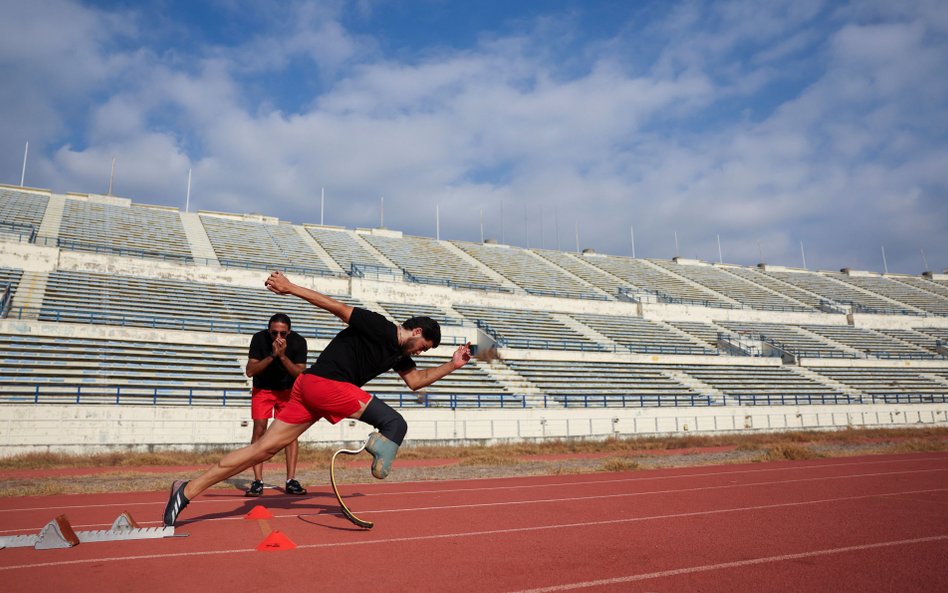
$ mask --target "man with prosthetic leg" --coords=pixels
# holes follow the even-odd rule
[[[387,477],[397,452],[407,433],[407,423],[399,412],[360,388],[373,378],[390,369],[395,370],[412,391],[426,387],[465,365],[471,359],[470,344],[459,345],[449,361],[437,367],[419,370],[411,357],[439,345],[441,337],[438,322],[426,317],[414,317],[397,326],[377,313],[345,304],[313,290],[293,284],[281,272],[273,272],[265,282],[266,288],[278,294],[296,296],[335,315],[348,325],[327,346],[312,366],[297,377],[293,385],[290,398],[267,430],[255,443],[229,453],[200,476],[189,481],[175,481],[163,517],[164,525],[173,526],[180,513],[193,498],[215,484],[269,459],[323,417],[333,424],[348,418],[361,420],[376,428],[364,447],[373,455],[372,473],[378,480]]]

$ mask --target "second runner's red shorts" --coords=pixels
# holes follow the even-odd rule
[[[276,414],[276,419],[291,424],[304,424],[324,418],[333,424],[351,416],[372,398],[371,394],[352,384],[328,379],[311,374],[299,374],[294,384],[289,399]]]
[[[284,405],[289,401],[291,394],[291,389],[279,390],[272,390],[252,387],[251,406],[251,418],[254,420],[262,420],[277,416]]]

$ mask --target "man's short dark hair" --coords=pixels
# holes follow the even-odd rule
[[[288,315],[281,313],[276,313],[269,319],[268,327],[274,323],[285,323],[288,329],[292,328],[291,327],[291,321]]]
[[[441,333],[440,326],[437,321],[429,317],[420,316],[418,317],[413,317],[405,321],[402,325],[405,329],[412,330],[416,328],[421,328],[423,338],[432,342],[433,347],[438,347],[441,340]]]

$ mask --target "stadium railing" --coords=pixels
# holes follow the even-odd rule
[[[10,283],[4,283],[0,285],[0,319],[7,317],[8,312],[12,301],[12,291]]]
[[[397,407],[424,407],[429,408],[436,407],[453,409],[467,407],[474,407],[527,408],[526,400],[523,396],[508,394],[426,394],[422,395],[415,393],[381,393],[377,395],[390,404],[397,404]]]
[[[0,236],[7,241],[15,237],[17,242],[22,242],[33,243],[36,241],[37,229],[32,225],[12,222],[0,221]]]
[[[250,405],[250,390],[246,388],[105,386],[61,386],[36,384],[30,392],[0,395],[0,403],[61,404],[65,403],[95,405],[107,404],[126,405],[154,405],[221,406]],[[486,407],[517,408],[527,408],[524,396],[508,394],[451,394],[381,393],[377,394],[388,403],[400,407],[478,408]]]
[[[403,272],[401,269],[369,264],[363,264],[351,263],[349,275],[354,278],[368,278],[374,280],[396,280],[403,277]]]
[[[870,398],[875,402],[904,404],[911,403],[948,403],[948,394],[941,393],[939,394],[913,394],[901,393],[883,394],[873,393]]]
[[[567,350],[592,351],[599,352],[608,351],[608,347],[598,343],[590,342],[567,340],[551,340],[535,338],[509,338],[501,337],[496,340],[497,345],[501,347],[555,350]],[[613,346],[613,351],[616,351],[617,346]]]
[[[546,296],[573,299],[588,300],[596,300],[605,301],[609,300],[609,297],[605,295],[594,293],[587,293],[568,291],[545,290],[528,288],[524,290],[529,294],[537,296]]]
[[[798,405],[831,404],[846,404],[863,403],[844,394],[830,393],[802,394],[796,393],[788,395],[766,394],[726,395],[722,403],[726,405],[752,406],[769,405]]]
[[[40,245],[57,247],[68,250],[107,254],[121,256],[164,260],[185,263],[193,263],[194,259],[191,255],[171,254],[147,250],[118,247],[109,245],[89,243],[57,237],[44,237],[36,237],[36,243]]]
[[[346,274],[324,269],[312,268],[293,265],[288,265],[282,262],[253,262],[241,260],[223,259],[218,259],[217,262],[224,267],[251,269],[274,270],[308,276],[337,277],[346,278]],[[207,260],[208,263],[216,260]]]
[[[945,314],[932,313],[923,311],[895,308],[884,308],[867,306],[853,301],[843,301],[843,303],[851,306],[854,313],[876,314],[883,315],[900,315],[924,317],[943,316]]]
[[[109,385],[71,386],[41,385],[36,383],[31,393],[8,393],[0,396],[0,402],[7,403],[58,404],[64,403],[79,404],[100,404],[109,403],[116,404],[179,405],[206,405],[221,406],[250,404],[250,390],[245,388],[183,387],[141,387]]]
[[[698,395],[634,395],[612,394],[566,394],[562,395],[543,395],[544,407],[582,407],[586,408],[617,407],[678,407],[715,406],[724,404],[710,396]]]
[[[450,288],[476,290],[488,292],[494,292],[511,293],[515,292],[510,288],[498,285],[491,285],[468,282],[462,282],[444,278],[435,278],[415,275],[403,269],[403,276],[406,281],[413,283],[448,287]]]

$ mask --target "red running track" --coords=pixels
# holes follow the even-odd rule
[[[238,492],[217,490],[198,498],[183,512],[177,532],[187,538],[82,544],[72,549],[39,551],[28,548],[0,549],[0,591],[152,592],[185,591],[262,592],[274,587],[284,591],[491,593],[592,592],[793,592],[948,591],[948,576],[943,565],[948,555],[948,453],[922,454],[706,467],[604,474],[402,483],[373,482],[342,487],[348,504],[358,516],[377,522],[371,532],[357,529],[340,516],[329,487],[313,488],[311,498],[271,494],[248,500]],[[105,529],[122,510],[129,510],[145,526],[155,525],[167,498],[164,492],[3,499],[0,503],[0,535],[35,533],[56,514],[66,513],[77,530]],[[254,549],[270,528],[280,530],[299,546],[294,550],[259,552]],[[276,515],[264,523],[242,519],[258,503]]]

